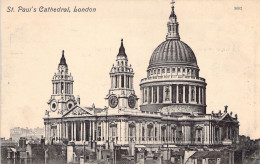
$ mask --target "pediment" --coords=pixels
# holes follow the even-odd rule
[[[93,115],[92,112],[77,105],[69,111],[62,116],[65,117],[76,117],[89,116]]]
[[[233,118],[227,113],[224,115],[223,116],[220,120],[220,121],[231,122],[235,122],[237,121]]]

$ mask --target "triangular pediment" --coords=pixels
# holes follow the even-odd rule
[[[89,116],[93,115],[93,113],[85,108],[80,107],[80,106],[77,105],[74,107],[69,111],[62,116],[65,117],[76,117]]]
[[[224,114],[220,120],[220,121],[231,122],[237,122],[235,119],[230,116],[231,115],[227,113],[225,114]]]

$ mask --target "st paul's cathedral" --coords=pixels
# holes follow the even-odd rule
[[[135,89],[133,88],[134,78],[134,69],[128,60],[127,54],[122,39],[118,54],[115,57],[115,62],[110,71],[111,86],[105,96],[108,106],[104,108],[88,107],[82,106],[80,102],[80,97],[75,97],[73,93],[73,88],[74,80],[68,69],[68,65],[63,51],[58,67],[58,71],[53,75],[52,82],[53,86],[51,96],[48,102],[49,107],[44,116],[45,134],[45,140],[50,144],[65,143],[72,146],[71,150],[68,146],[67,161],[72,163],[77,158],[83,157],[86,161],[86,153],[92,153],[97,160],[128,158],[136,163],[145,163],[146,160],[150,159],[162,162],[167,161],[174,163],[185,163],[189,162],[204,163],[199,157],[205,152],[214,152],[210,154],[216,155],[223,150],[230,151],[238,141],[239,127],[239,123],[236,115],[228,112],[228,106],[224,107],[223,111],[207,113],[206,96],[206,80],[199,76],[199,68],[196,57],[193,51],[187,44],[180,40],[179,26],[173,5],[171,11],[167,25],[168,32],[164,41],[156,47],[151,56],[147,71],[147,76],[140,81],[140,95],[136,95]],[[84,155],[76,150],[84,147]],[[218,157],[216,163],[220,162],[224,160]]]

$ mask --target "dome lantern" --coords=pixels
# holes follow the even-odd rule
[[[170,40],[172,39],[176,40],[180,40],[180,38],[178,28],[179,25],[177,21],[177,16],[175,15],[174,6],[174,2],[175,4],[174,0],[170,3],[172,4],[172,8],[171,6],[172,10],[171,13],[169,17],[169,21],[167,25],[168,27],[168,32],[166,38],[166,40]]]

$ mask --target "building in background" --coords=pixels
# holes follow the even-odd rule
[[[224,162],[234,163],[234,152],[238,143],[239,125],[237,115],[227,111],[229,106],[225,106],[224,110],[217,113],[207,113],[206,96],[206,80],[199,76],[199,69],[196,57],[192,50],[187,44],[180,40],[179,26],[173,5],[172,7],[167,26],[168,30],[166,38],[154,51],[151,56],[149,65],[147,69],[147,76],[141,80],[140,86],[141,94],[139,99],[133,87],[134,77],[134,71],[128,59],[122,40],[115,62],[110,70],[111,86],[105,98],[109,106],[102,108],[80,106],[80,97],[76,98],[73,94],[73,85],[74,81],[72,76],[68,71],[68,67],[63,50],[58,68],[58,72],[54,74],[52,81],[53,86],[51,98],[48,102],[49,108],[45,113],[44,122],[46,143],[51,144],[55,144],[64,143],[68,144],[67,155],[67,162],[84,161],[94,159],[101,161],[133,161],[136,163],[143,163],[151,161],[156,161],[159,163],[166,161],[174,163],[206,163],[226,163]]]
[[[40,127],[35,128],[31,129],[33,128],[26,128],[17,127],[10,129],[10,136],[13,140],[18,142],[20,138],[20,137],[24,137],[30,139],[28,138],[35,139],[41,139],[44,135],[44,128],[38,128]]]

